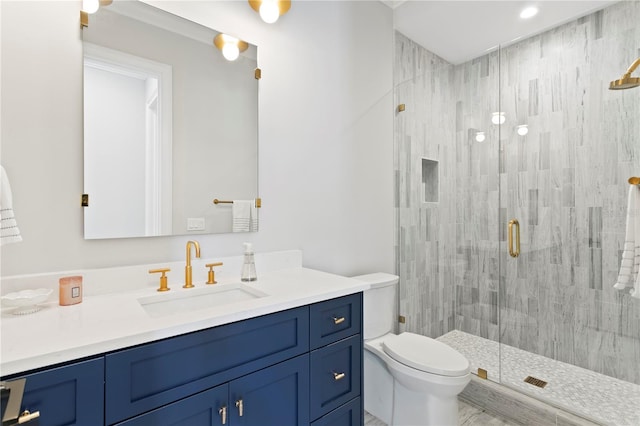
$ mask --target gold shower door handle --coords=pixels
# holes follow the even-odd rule
[[[520,229],[518,220],[513,219],[508,222],[508,248],[510,256],[515,258],[519,256],[520,252]],[[516,236],[515,237],[515,244],[516,246],[514,251],[513,244],[513,228],[515,227]]]

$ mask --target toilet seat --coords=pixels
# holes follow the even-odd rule
[[[443,343],[428,337],[408,332],[405,332],[398,335],[391,335],[381,343],[385,353],[395,360],[407,366],[424,372],[452,377],[462,376],[469,373],[470,364],[467,359],[454,349]]]

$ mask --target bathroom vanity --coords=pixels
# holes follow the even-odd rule
[[[144,319],[145,310],[131,309],[123,302],[110,327],[110,317],[103,317],[100,329],[117,328],[125,325],[124,316],[132,321],[119,337],[113,330],[102,341],[86,345],[82,344],[90,332],[82,327],[95,323],[81,316],[92,316],[90,304],[95,303],[115,303],[114,297],[124,302],[127,295],[106,295],[89,298],[77,307],[78,326],[73,330],[64,329],[66,321],[53,321],[57,311],[68,313],[68,309],[55,306],[31,316],[9,318],[3,313],[3,348],[8,343],[4,332],[19,323],[36,321],[38,314],[48,314],[50,322],[41,326],[46,331],[58,327],[58,339],[69,338],[68,348],[60,352],[37,349],[27,361],[34,368],[5,374],[21,362],[13,364],[11,356],[2,360],[3,381],[26,377],[22,410],[40,411],[39,425],[167,425],[171,424],[198,425],[351,425],[362,424],[362,291],[366,289],[366,283],[302,268],[294,268],[267,274],[259,280],[260,288],[267,296],[214,308]],[[58,363],[50,363],[55,358],[71,358]]]

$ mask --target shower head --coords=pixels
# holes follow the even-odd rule
[[[609,88],[611,90],[622,90],[636,87],[640,86],[640,78],[636,77],[631,77],[631,73],[640,65],[640,57],[634,61],[634,62],[629,68],[623,76],[618,80],[611,81]]]

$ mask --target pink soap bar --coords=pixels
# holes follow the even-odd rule
[[[62,306],[73,305],[82,302],[82,284],[83,276],[70,276],[68,277],[63,277],[59,279],[59,304]]]

